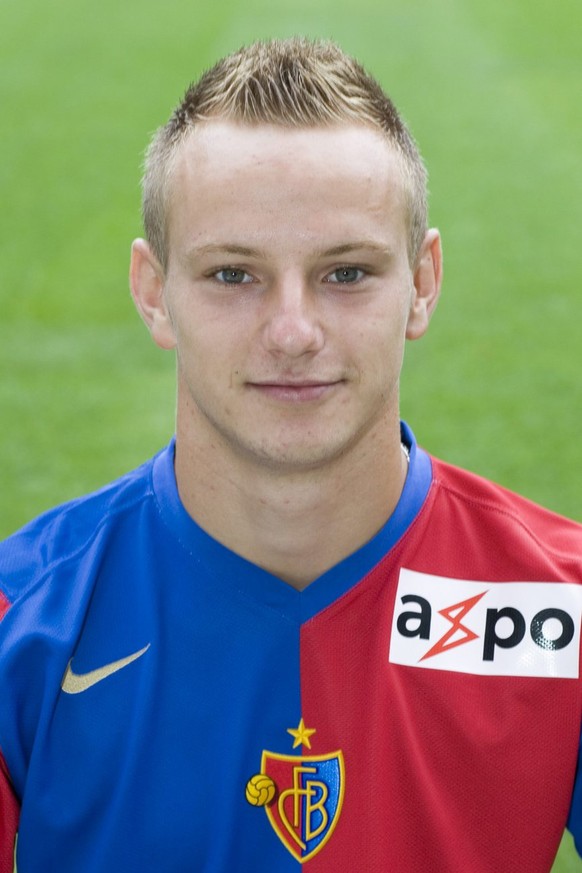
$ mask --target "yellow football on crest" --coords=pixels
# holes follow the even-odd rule
[[[273,799],[276,793],[276,785],[270,777],[260,773],[253,776],[248,782],[246,788],[246,799],[251,805],[258,806],[264,806],[270,803]]]

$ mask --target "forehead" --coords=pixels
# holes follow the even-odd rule
[[[184,141],[176,157],[172,182],[168,224],[170,247],[184,234],[205,242],[222,227],[233,225],[237,233],[276,235],[277,231],[299,235],[309,233],[322,234],[330,224],[330,231],[350,234],[358,224],[362,232],[375,228],[377,232],[406,233],[407,217],[402,160],[381,132],[362,125],[350,124],[318,128],[292,128],[270,125],[251,125],[219,120],[200,123]]]

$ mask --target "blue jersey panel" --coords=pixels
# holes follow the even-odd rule
[[[266,737],[280,744],[281,726],[299,722],[299,625],[283,611],[250,600],[232,579],[223,584],[232,569],[215,561],[210,566],[177,544],[172,532],[161,523],[156,499],[136,496],[129,505],[109,507],[108,525],[94,518],[87,527],[98,531],[81,552],[61,559],[22,608],[10,610],[3,624],[5,638],[22,640],[6,662],[9,682],[22,703],[19,721],[1,719],[1,742],[22,803],[18,855],[19,873],[53,870],[63,873],[173,871],[292,871],[299,867],[273,835],[266,815],[249,805],[244,795],[247,782],[258,770]],[[82,506],[83,513],[104,509],[99,501]],[[38,700],[30,705],[30,687],[38,689]],[[254,840],[243,837],[252,826]]]

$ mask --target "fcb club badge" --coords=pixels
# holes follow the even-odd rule
[[[249,780],[246,787],[246,797],[249,803],[258,807],[263,807],[276,834],[296,860],[302,863],[310,859],[322,849],[331,837],[339,819],[344,795],[345,771],[342,751],[321,755],[280,754],[264,750],[262,754],[261,771]],[[288,733],[294,738],[293,749],[301,746],[311,750],[311,737],[317,731],[306,727],[302,718],[297,729],[288,729]]]

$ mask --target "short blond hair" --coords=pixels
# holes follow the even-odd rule
[[[142,210],[146,237],[154,253],[165,269],[168,257],[167,224],[172,172],[181,143],[199,122],[211,119],[231,120],[251,125],[272,124],[296,128],[332,126],[342,122],[361,124],[381,130],[400,159],[408,211],[408,251],[410,262],[414,262],[427,229],[427,173],[416,143],[392,102],[375,79],[354,59],[332,42],[295,38],[254,43],[222,59],[192,84],[166,124],[156,132],[147,151],[144,165]]]

